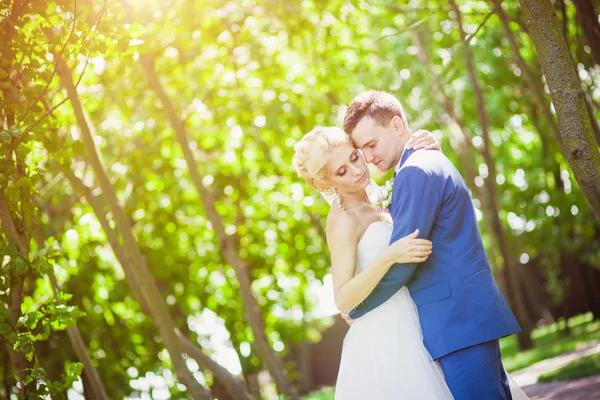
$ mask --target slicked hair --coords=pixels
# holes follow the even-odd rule
[[[360,94],[355,97],[346,112],[343,124],[344,130],[349,136],[357,125],[364,117],[368,117],[375,121],[378,125],[387,126],[395,115],[400,117],[404,125],[408,128],[407,120],[402,106],[399,100],[391,94],[386,92],[371,90]]]

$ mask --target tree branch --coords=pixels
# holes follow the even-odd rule
[[[26,110],[19,120],[18,125],[23,121],[30,111],[35,105],[45,94],[54,78],[58,68],[58,65],[55,66],[52,73],[50,78],[49,78],[45,87]],[[57,64],[62,58],[63,53],[74,32],[77,19],[77,0],[73,0],[73,21],[71,29],[69,35],[61,47],[59,53],[58,60]]]
[[[102,8],[98,14],[95,23],[96,28],[94,34],[92,38],[92,42],[89,49],[84,66],[80,75],[72,90],[68,92],[66,97],[57,104],[50,109],[44,114],[35,122],[31,126],[24,130],[24,132],[30,132],[42,121],[55,110],[63,104],[71,99],[80,83],[86,70],[90,60],[91,54],[98,31],[98,26],[102,17],[107,9],[106,5],[108,0],[105,0]],[[57,62],[55,68],[56,71],[63,66],[60,64],[65,62],[64,59],[60,58],[56,52],[53,56],[57,57]],[[47,35],[52,36],[51,30],[47,30]]]

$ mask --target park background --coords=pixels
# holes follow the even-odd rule
[[[390,91],[403,102],[412,129],[428,129],[441,140],[442,150],[461,171],[472,193],[483,238],[496,279],[523,327],[523,333],[501,341],[506,369],[516,372],[543,360],[574,353],[574,362],[539,378],[564,382],[600,374],[600,290],[600,128],[600,45],[599,6],[594,0],[432,0],[390,1],[162,0],[48,1],[4,0],[0,6],[0,342],[0,397],[118,399],[126,397],[224,399],[331,397],[344,327],[333,306],[329,258],[324,235],[328,204],[299,178],[291,166],[294,143],[315,125],[340,125],[348,102],[367,88]],[[373,170],[375,180],[382,184],[389,177]]]

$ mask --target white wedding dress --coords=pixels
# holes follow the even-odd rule
[[[403,287],[385,303],[354,321],[344,339],[341,362],[336,385],[335,400],[413,400],[417,399],[438,400],[451,400],[453,397],[446,383],[439,363],[432,360],[423,343],[417,308],[412,299],[407,287]],[[358,244],[356,274],[364,270],[388,245],[392,232],[392,225],[382,220],[370,224]],[[511,381],[511,391],[514,400],[528,399],[519,387]]]

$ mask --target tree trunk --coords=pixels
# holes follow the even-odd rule
[[[521,287],[527,300],[534,308],[539,317],[543,319],[545,324],[550,324],[556,322],[552,314],[548,305],[550,301],[547,294],[541,285],[539,280],[532,269],[534,266],[527,264],[518,269],[520,274],[520,279],[522,283]]]
[[[594,110],[592,104],[592,100],[591,96],[587,93],[586,92],[585,97],[586,106],[588,114],[592,127],[593,132],[595,137],[596,142],[600,147],[600,127],[599,122],[596,118],[594,114]]]
[[[153,59],[147,55],[141,55],[140,60],[147,74],[150,86],[160,100],[164,110],[175,132],[177,140],[182,149],[190,174],[191,179],[197,191],[208,218],[211,223],[227,262],[234,268],[240,287],[246,318],[254,334],[257,351],[266,367],[275,381],[279,391],[295,399],[299,398],[286,374],[285,368],[281,360],[270,345],[266,333],[259,306],[252,292],[247,270],[247,264],[239,258],[237,245],[230,235],[226,234],[221,216],[217,213],[213,196],[204,186],[193,154],[190,149],[189,136],[182,120],[178,115],[170,99],[167,95],[156,72]]]
[[[261,399],[260,387],[258,383],[258,376],[261,367],[260,365],[256,366],[250,362],[255,355],[251,345],[249,355],[245,356],[241,353],[240,347],[241,343],[235,335],[231,335],[232,348],[233,347],[240,361],[243,379],[246,384],[249,393],[256,399]],[[233,320],[225,322],[226,329],[230,332],[235,332],[235,324]]]
[[[7,346],[3,347],[0,347],[0,357],[2,368],[0,379],[2,384],[2,388],[0,390],[0,394],[4,395],[5,399],[11,398],[12,386],[9,381],[10,370],[10,366],[9,361],[10,356],[4,353],[5,349],[8,354]]]
[[[577,19],[581,26],[588,46],[590,47],[596,65],[600,65],[600,25],[594,4],[591,0],[572,0],[575,6],[576,10]]]
[[[98,400],[108,400],[104,385],[96,369],[91,362],[86,345],[77,326],[73,325],[66,328],[66,331],[74,351],[78,359],[83,365],[83,372],[85,375],[84,393],[86,398]],[[36,223],[33,232],[38,249],[44,249],[44,243],[43,234]],[[58,299],[60,289],[57,281],[54,275],[48,275],[50,280],[54,296]]]
[[[253,398],[249,393],[242,379],[232,374],[209,357],[202,352],[199,348],[186,337],[179,333],[180,340],[182,341],[184,348],[188,355],[199,363],[199,365],[211,371],[217,380],[226,387],[228,392],[234,399],[245,400],[252,400]]]
[[[598,273],[596,269],[587,265],[582,266],[585,282],[587,289],[588,293],[590,293],[590,301],[592,305],[591,310],[593,314],[595,319],[600,319],[600,293],[597,291],[600,286],[600,280],[598,277]]]
[[[70,95],[70,99],[79,125],[82,139],[88,151],[88,160],[92,167],[99,182],[108,205],[115,219],[116,224],[122,237],[128,258],[131,262],[123,265],[128,280],[131,287],[137,287],[137,294],[142,298],[141,303],[146,305],[149,310],[150,317],[164,340],[165,346],[168,351],[176,373],[179,379],[186,387],[191,397],[195,399],[212,399],[211,392],[197,382],[187,367],[182,355],[183,348],[176,334],[174,325],[164,301],[148,269],[132,232],[130,221],[120,206],[114,189],[108,177],[95,145],[91,124],[89,124],[75,88],[70,70],[67,68],[65,60],[61,60],[57,69],[62,84]]]
[[[581,88],[580,81],[569,51],[567,43],[562,35],[550,0],[519,0],[524,12],[529,33],[537,50],[538,55],[550,92],[556,112],[566,155],[574,174],[596,217],[600,222],[600,152],[594,138],[591,122],[586,107],[584,94]]]
[[[2,20],[2,41],[0,41],[0,68],[7,72],[15,70],[13,65],[15,53],[13,46],[13,37],[22,18],[25,13],[28,1],[22,0],[13,0],[10,9],[10,13]],[[15,245],[19,254],[27,260],[29,256],[29,247],[28,232],[20,232],[16,229],[14,220],[5,197],[4,189],[0,187],[0,227],[5,230],[9,241]],[[28,371],[34,366],[24,355],[14,350],[11,343],[6,343],[6,348],[16,376],[21,383],[19,390],[19,395],[26,398],[27,392],[36,390],[36,380],[27,385],[22,384]],[[21,315],[21,305],[23,298],[23,284],[24,278],[14,271],[11,279],[8,312],[9,324],[16,330],[17,322]],[[18,98],[18,86],[8,85],[2,85],[2,96],[4,101]],[[0,128],[6,123],[10,127],[15,126],[15,118],[14,111],[9,111],[9,108],[4,108],[0,114],[2,118],[0,122]],[[30,196],[24,196],[26,188],[21,188],[21,210],[23,214],[31,213],[30,204],[26,204]],[[32,220],[32,215],[23,215],[23,222]],[[8,160],[12,160],[12,150],[9,150],[9,154],[4,155]],[[15,164],[15,168],[18,169],[19,159]]]
[[[102,381],[96,369],[91,362],[88,354],[86,345],[76,325],[67,327],[66,331],[74,351],[77,357],[84,367],[83,370],[88,384],[85,391],[86,398],[92,398],[98,400],[109,400]],[[55,297],[58,298],[58,294],[59,288],[56,280],[54,276],[50,275],[49,277],[51,281]]]
[[[187,352],[188,356],[196,360],[201,368],[209,370],[227,389],[234,399],[241,400],[248,400],[252,399],[247,390],[243,381],[230,373],[202,352],[198,345],[194,345],[188,338],[184,336],[181,332],[177,331],[177,335],[185,352]],[[70,169],[66,169],[63,171],[77,192],[81,194],[92,208],[107,236],[107,239],[115,255],[120,263],[126,271],[132,269],[129,265],[132,261],[127,257],[127,253],[119,242],[117,233],[111,228],[104,212],[101,204],[94,196],[91,189],[84,184],[80,179],[76,177]],[[146,315],[150,316],[150,310],[143,297],[139,292],[139,286],[130,284],[130,286],[136,298],[139,301],[143,311]]]
[[[568,43],[568,23],[569,23],[565,0],[557,0],[557,4],[555,6],[560,9],[561,15],[562,15],[561,22],[562,31],[563,35],[567,41]]]
[[[583,27],[585,37],[596,36],[590,44],[592,50],[593,56],[600,54],[600,26],[598,23],[593,5],[584,0],[579,2],[580,7],[577,7],[578,20]],[[596,144],[600,145],[600,127],[595,117],[593,108],[591,94],[585,93],[586,106],[596,140]],[[566,8],[564,0],[561,0],[563,19],[562,17],[563,35],[568,45],[569,39],[567,31],[565,27],[567,18],[566,13]],[[594,25],[591,36],[587,34],[586,25],[591,25],[589,24]],[[592,11],[593,19],[589,22],[590,16],[584,15],[585,11]],[[579,45],[576,54],[578,55],[582,53],[580,46]],[[595,43],[596,49],[596,54],[593,50],[592,42]],[[599,58],[595,57],[596,65],[600,65],[598,62]],[[585,57],[581,57],[581,61],[585,64]],[[587,68],[593,68],[587,65],[586,65]],[[581,42],[576,40],[576,44]],[[578,2],[575,1],[576,7]],[[587,10],[587,8],[591,8],[591,10]]]
[[[459,8],[454,0],[449,1],[455,13],[465,54],[467,70],[473,86],[477,103],[483,142],[482,153],[488,168],[489,177],[483,181],[487,190],[491,212],[487,217],[492,219],[493,232],[498,242],[501,254],[504,260],[505,270],[508,279],[506,286],[510,297],[514,303],[516,314],[523,331],[517,335],[521,350],[531,348],[533,344],[530,337],[531,329],[531,324],[527,316],[524,297],[520,287],[519,277],[516,270],[517,266],[516,260],[510,249],[505,230],[499,215],[498,197],[497,193],[495,163],[490,150],[489,128],[484,96],[479,84],[476,74],[471,50],[466,40],[466,35],[462,25],[462,16]]]
[[[0,187],[0,225],[5,232],[10,242],[15,245],[20,256],[25,260],[29,260],[29,240],[25,237],[17,230],[6,199],[4,189]],[[8,321],[14,331],[18,331],[17,325],[18,321],[22,314],[21,310],[21,306],[23,299],[24,274],[20,274],[12,270],[10,278],[10,286],[8,310]],[[23,383],[28,374],[27,371],[32,369],[34,364],[26,359],[25,355],[13,349],[12,343],[7,343],[6,348],[15,373],[21,383],[19,390],[19,394],[25,398],[31,392],[35,392],[37,385],[36,379],[26,385]]]
[[[88,385],[85,393],[86,397],[91,394],[90,398],[101,400],[109,400],[102,381],[96,369],[91,362],[88,354],[86,345],[77,326],[67,326],[66,331],[72,346],[77,357],[83,365],[83,373],[85,374]],[[59,289],[55,276],[49,276],[51,281],[55,297],[58,298],[58,293]]]
[[[69,326],[66,331],[73,348],[79,360],[84,366],[82,371],[85,376],[89,386],[86,389],[84,393],[87,398],[91,398],[99,400],[109,399],[107,395],[102,381],[96,369],[92,364],[88,354],[86,346],[77,326]],[[56,282],[53,276],[53,287],[57,289]],[[56,290],[54,295],[57,295]]]

